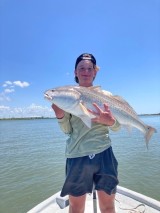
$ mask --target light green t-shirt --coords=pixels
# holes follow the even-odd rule
[[[109,129],[116,131],[119,129],[120,125],[117,120],[115,123],[112,127],[108,127],[108,126],[96,123],[92,123],[92,127],[88,128],[81,120],[81,119],[73,115],[68,114],[70,113],[65,112],[65,116],[61,119],[58,119],[59,124],[63,132],[69,135],[69,137],[66,142],[66,149],[65,153],[67,158],[70,158],[81,157],[93,154],[97,154],[103,151],[111,146],[111,141],[109,135]]]

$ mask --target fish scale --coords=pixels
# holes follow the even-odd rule
[[[94,89],[93,91],[91,90],[87,91],[86,87],[77,87],[77,90],[81,92],[83,95],[82,94],[82,99],[85,99],[84,102],[87,101],[88,97],[92,96],[92,100],[95,100],[99,105],[103,107],[103,105],[104,103],[108,103],[112,108],[116,108],[121,111],[126,111],[130,113],[133,117],[138,118],[137,114],[136,113],[133,109],[125,100],[118,96],[114,96],[111,95],[105,96],[103,92],[96,91],[96,94]],[[120,98],[121,100],[121,101],[117,99]],[[115,101],[117,103],[114,103]],[[114,99],[112,98],[114,97]],[[107,102],[106,101],[107,98]],[[114,102],[112,101],[114,100]],[[125,105],[124,103],[125,101]]]

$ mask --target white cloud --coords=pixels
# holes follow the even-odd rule
[[[7,87],[7,84],[3,84],[2,87]]]
[[[14,89],[6,89],[5,88],[4,93],[11,93],[15,91]]]
[[[9,106],[5,106],[1,105],[0,108],[0,118],[9,118],[8,115],[9,114],[11,110]]]
[[[25,107],[12,107],[1,105],[0,108],[0,118],[17,118],[34,117],[55,117],[55,115],[53,111],[50,107],[37,105],[33,103],[29,106]]]
[[[9,85],[12,85],[12,82],[10,81],[5,81],[5,83],[1,86],[6,87]]]
[[[10,107],[9,106],[5,106],[1,105],[0,107],[0,111],[5,110],[10,110]]]
[[[27,87],[31,84],[27,83],[29,82],[23,81],[24,82],[20,81],[15,81],[13,82],[9,81],[5,81],[3,85],[1,86],[5,88],[0,94],[0,101],[3,102],[7,101],[11,101],[11,98],[6,95],[7,94],[15,92],[15,87],[20,87],[22,88]]]
[[[19,81],[15,81],[12,83],[16,86],[18,86],[22,88],[27,87],[30,85],[29,83],[24,81],[24,82]]]
[[[3,85],[1,86],[5,87],[9,87],[9,88],[13,87],[18,86],[22,88],[27,87],[30,85],[28,82],[24,81],[23,82],[18,80],[19,81],[10,82],[12,81],[5,81]]]
[[[2,102],[7,101],[7,102],[11,100],[10,97],[7,96],[6,93],[2,92],[1,94],[0,92],[0,101]]]

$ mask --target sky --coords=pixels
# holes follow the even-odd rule
[[[76,58],[83,53],[92,53],[95,57],[100,68],[93,85],[99,85],[104,89],[121,96],[128,101],[138,114],[160,113],[160,0],[154,0],[83,0],[79,1],[75,0],[1,0],[0,3],[0,118],[40,116],[46,117],[54,116],[50,102],[44,99],[44,91],[58,86],[71,85],[76,85],[74,78],[74,69]]]

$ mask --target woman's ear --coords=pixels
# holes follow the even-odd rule
[[[94,77],[96,77],[97,72],[94,68]]]

